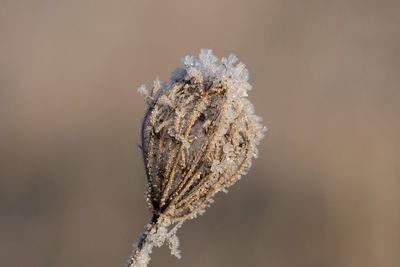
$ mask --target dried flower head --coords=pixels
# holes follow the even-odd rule
[[[147,200],[153,216],[137,244],[127,266],[146,266],[150,259],[149,255],[153,246],[160,246],[165,242],[169,243],[172,253],[179,257],[178,243],[176,231],[186,219],[193,218],[202,213],[212,200],[214,195],[235,183],[250,167],[252,158],[257,157],[257,147],[266,128],[261,124],[261,118],[255,115],[253,106],[246,97],[251,85],[247,82],[249,75],[245,66],[232,54],[227,58],[218,59],[211,50],[203,49],[198,59],[188,56],[182,58],[182,68],[178,68],[171,76],[171,83],[161,85],[157,78],[149,89],[143,85],[138,88],[139,93],[145,96],[148,107],[143,120],[140,146],[142,150],[147,179]]]

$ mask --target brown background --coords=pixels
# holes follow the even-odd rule
[[[198,55],[201,47],[212,48],[217,56],[226,56],[233,51],[249,68],[253,89],[249,96],[270,130],[260,146],[260,156],[247,176],[233,187],[228,194],[217,195],[215,204],[200,218],[189,222],[179,231],[183,260],[174,259],[166,247],[154,251],[151,266],[382,267],[399,267],[400,260],[400,1],[284,1],[280,0],[256,1],[98,1],[25,1],[1,0],[0,9],[0,266],[68,267],[73,266],[122,266],[149,216],[144,197],[145,179],[139,152],[134,146],[139,139],[139,124],[145,108],[144,100],[136,92],[136,85],[151,82],[158,74],[162,80],[169,80],[169,73],[179,66],[180,55]]]

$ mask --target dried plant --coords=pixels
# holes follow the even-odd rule
[[[157,78],[148,90],[144,84],[138,88],[139,93],[145,96],[148,107],[142,123],[140,146],[142,150],[147,180],[147,200],[152,212],[152,217],[141,235],[127,264],[128,267],[147,266],[153,246],[161,246],[167,241],[172,254],[180,258],[178,247],[179,243],[176,232],[184,221],[203,213],[205,208],[212,202],[212,198],[218,191],[224,191],[238,180],[250,167],[252,158],[257,157],[257,146],[263,135],[265,129],[260,122],[261,118],[255,115],[253,106],[246,97],[251,86],[248,82],[248,71],[243,63],[237,63],[237,58],[232,54],[227,58],[219,59],[213,55],[211,50],[203,49],[200,54],[199,59],[189,56],[182,58],[182,68],[178,68],[171,76],[171,83],[161,85]]]

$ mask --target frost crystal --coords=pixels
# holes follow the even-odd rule
[[[173,255],[181,257],[178,249],[179,241],[175,233],[185,220],[201,215],[212,201],[212,197],[219,191],[227,192],[227,187],[231,186],[250,168],[252,158],[257,157],[257,147],[266,129],[261,123],[261,118],[254,114],[254,107],[247,98],[251,86],[248,82],[249,74],[244,63],[238,62],[238,58],[232,54],[227,58],[218,59],[209,49],[202,49],[198,59],[191,56],[182,57],[182,67],[171,74],[171,83],[162,85],[157,78],[149,90],[143,85],[138,88],[138,92],[146,97],[148,107],[143,120],[141,136],[141,146],[148,183],[147,198],[153,217],[138,242],[127,266],[147,266],[153,246],[160,246],[167,242]]]

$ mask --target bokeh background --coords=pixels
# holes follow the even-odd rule
[[[139,234],[150,215],[144,199],[145,179],[139,151],[135,146],[139,139],[140,121],[145,109],[144,99],[136,93],[136,87],[143,83],[149,84],[158,74],[163,81],[168,81],[170,72],[180,65],[180,56],[198,54],[201,48],[212,48],[217,56],[228,56],[232,51],[248,66],[253,89],[249,96],[269,130],[260,147],[260,154],[249,174],[225,194],[217,195],[215,204],[200,218],[186,223],[179,233],[184,259],[176,260],[165,247],[155,249],[150,266],[378,267],[400,267],[400,1],[370,1],[344,0],[338,1],[234,0],[216,1],[118,1],[88,0],[28,1],[0,0],[0,266],[68,267],[73,266],[123,266]]]

